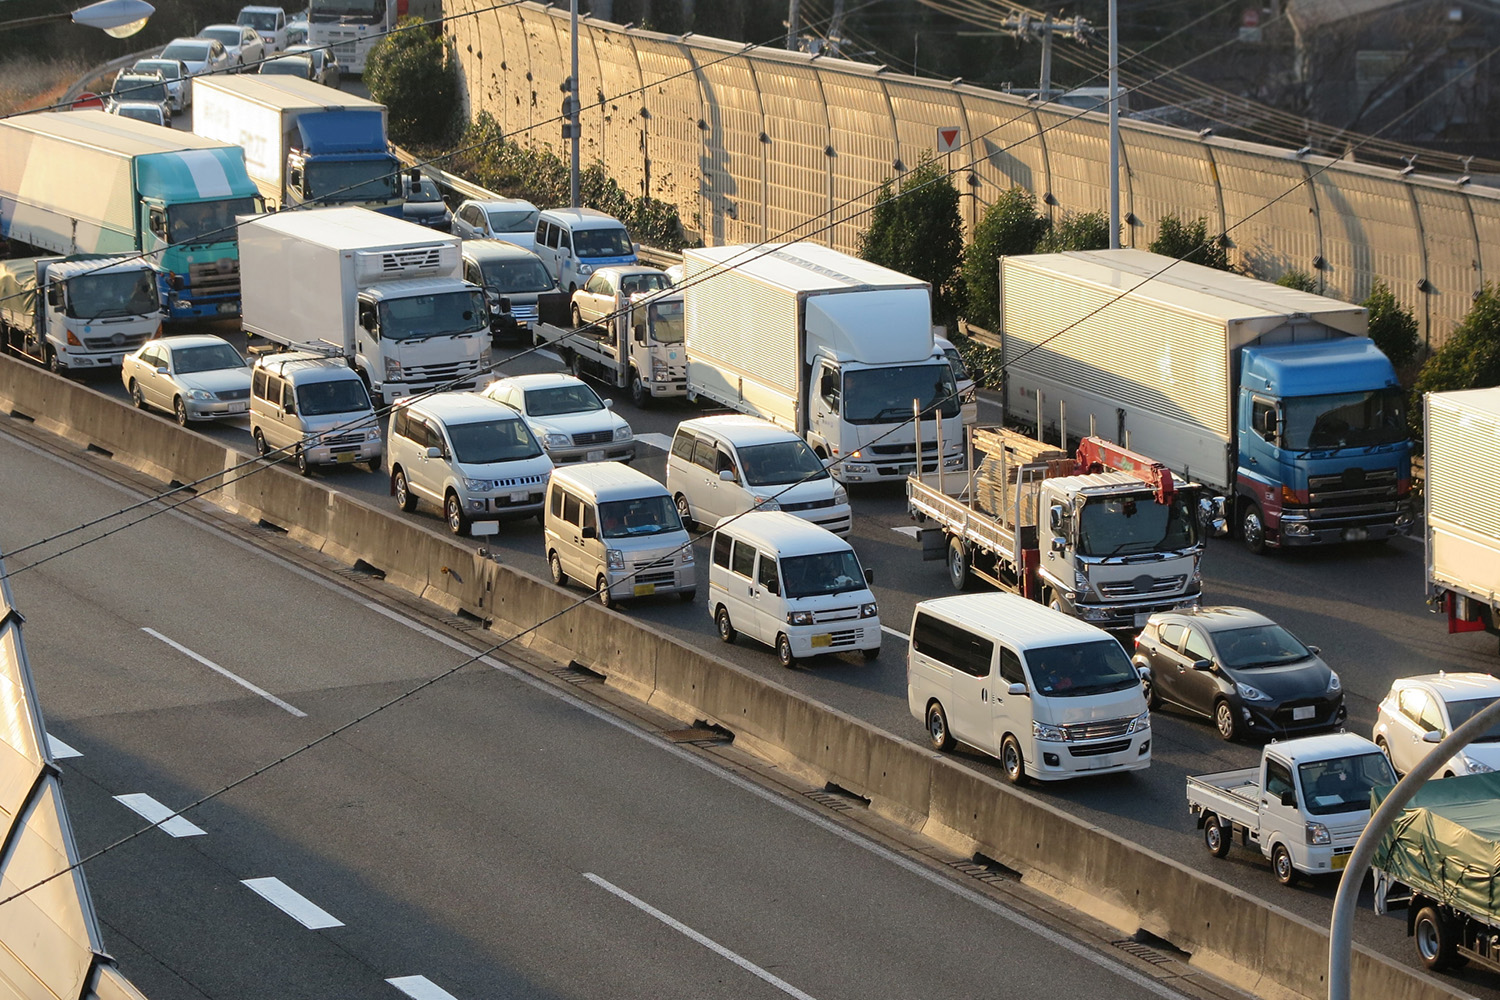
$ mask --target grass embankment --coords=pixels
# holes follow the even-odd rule
[[[24,55],[0,61],[0,115],[50,106],[61,100],[70,84],[89,69],[83,60],[71,58],[42,59]]]

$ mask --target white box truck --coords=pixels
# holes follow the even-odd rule
[[[138,256],[83,255],[71,257],[21,258],[0,262],[0,341],[13,352],[46,365],[55,373],[103,367],[119,367],[125,354],[141,346],[162,329],[162,313],[155,270]]]
[[[277,213],[242,224],[239,237],[244,293],[244,332],[288,347],[344,357],[385,404],[420,391],[477,389],[492,380],[489,321],[483,289],[461,279],[461,241],[414,224],[355,207]]]
[[[1249,549],[1383,540],[1410,529],[1410,449],[1403,391],[1390,362],[1366,335],[1367,318],[1363,307],[1147,252],[1127,249],[1004,257],[1000,262],[1001,327],[1007,420],[1103,436],[1145,454],[1231,498],[1231,521]]]
[[[686,249],[684,285],[688,393],[769,420],[800,434],[845,483],[903,480],[918,469],[917,436],[911,425],[915,405],[923,417],[920,465],[923,473],[963,468],[964,450],[960,405],[950,365],[933,340],[929,286],[924,282],[822,246],[798,243]]]
[[[1500,387],[1427,394],[1424,398],[1426,455],[1424,498],[1426,521],[1426,584],[1429,601],[1444,608],[1450,633],[1484,630],[1500,636],[1500,506],[1495,477],[1500,464]]]

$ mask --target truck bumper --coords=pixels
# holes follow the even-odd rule
[[[170,321],[238,317],[241,311],[239,299],[181,299],[173,292],[167,299],[166,318]]]
[[[1110,631],[1132,631],[1144,627],[1149,616],[1153,613],[1196,609],[1201,603],[1201,591],[1189,594],[1143,602],[1133,602],[1129,604],[1105,604],[1088,601],[1078,602],[1076,594],[1062,593],[1057,596],[1063,611],[1085,622]]]
[[[1090,774],[1101,774],[1146,769],[1150,763],[1151,729],[1147,729],[1117,739],[1082,742],[1060,742],[1031,739],[1032,755],[1024,761],[1027,775],[1038,780],[1060,780]]]
[[[1305,547],[1367,541],[1382,541],[1395,536],[1408,534],[1414,524],[1410,512],[1404,509],[1394,514],[1385,515],[1376,520],[1358,516],[1342,518],[1324,516],[1315,518],[1297,511],[1283,511],[1273,534],[1268,527],[1267,542],[1287,547]]]
[[[866,456],[857,451],[830,471],[843,482],[865,482],[904,481],[916,471],[915,456],[904,456],[887,460],[882,456]],[[943,461],[944,471],[958,473],[965,470],[965,459],[962,452],[948,454]],[[937,462],[929,458],[924,461],[922,470],[924,474],[936,473],[938,469]]]

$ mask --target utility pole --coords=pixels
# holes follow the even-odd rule
[[[792,51],[799,50],[800,18],[800,0],[789,0],[789,6],[787,22],[787,28],[786,49]]]
[[[842,33],[842,24],[845,14],[845,0],[835,0],[828,30],[828,40],[834,56],[841,56],[843,40]]]
[[[1051,13],[1047,13],[1040,31],[1042,49],[1038,100],[1043,103],[1051,99],[1051,71],[1054,27]]]
[[[579,23],[578,0],[570,0],[571,76],[568,82],[568,96],[565,100],[570,118],[567,130],[571,143],[570,188],[570,205],[575,209],[581,207],[580,186],[580,114],[579,85],[579,43],[578,39]]]
[[[1108,8],[1109,116],[1109,164],[1110,176],[1109,199],[1110,225],[1110,249],[1120,249],[1120,173],[1118,39],[1117,0],[1109,0]]]

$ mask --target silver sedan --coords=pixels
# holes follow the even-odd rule
[[[157,408],[173,414],[179,424],[236,417],[248,413],[252,369],[234,347],[222,338],[204,335],[152,340],[123,358],[121,370],[122,380],[136,408]]]

